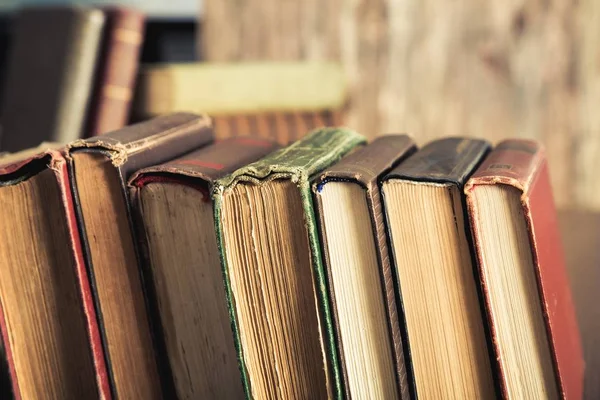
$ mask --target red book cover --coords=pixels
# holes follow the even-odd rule
[[[69,246],[72,251],[72,264],[77,282],[77,287],[85,322],[85,328],[92,358],[98,397],[104,399],[112,398],[98,325],[87,272],[84,262],[79,232],[75,214],[71,188],[66,161],[61,152],[54,150],[47,150],[29,158],[3,166],[0,158],[0,180],[3,185],[10,185],[35,173],[39,167],[33,166],[45,162],[41,170],[49,169],[53,171],[61,198],[62,208],[67,225],[69,241]],[[6,321],[7,310],[0,306],[0,326],[4,348],[10,374],[14,398],[20,399],[22,395],[19,389],[19,377],[16,372],[14,355],[10,345],[9,337],[10,333]]]
[[[487,158],[467,183],[465,190],[476,255],[481,269],[483,258],[480,250],[481,238],[477,228],[476,219],[481,217],[477,212],[474,202],[474,190],[481,185],[508,185],[518,190],[521,194],[521,205],[526,222],[542,309],[559,395],[565,399],[577,399],[582,398],[584,369],[582,350],[574,306],[566,269],[548,171],[548,166],[543,148],[535,141],[513,139],[501,142]],[[500,387],[506,397],[506,372],[499,353],[494,314],[490,311],[488,285],[482,272],[482,291],[487,310],[496,357],[499,361]]]
[[[88,115],[86,136],[95,136],[122,128],[127,125],[139,63],[139,59],[144,32],[145,16],[140,12],[132,9],[116,7],[105,9],[106,25],[103,35],[101,53],[97,64],[96,79],[93,96]]]

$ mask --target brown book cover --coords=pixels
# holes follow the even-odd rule
[[[121,128],[127,125],[136,77],[138,69],[141,46],[143,41],[145,17],[141,12],[132,9],[115,7],[104,10],[106,19],[101,49],[96,70],[96,79],[91,106],[88,114],[86,136],[95,136]]]
[[[479,296],[473,258],[470,252],[470,235],[462,191],[464,183],[482,161],[490,148],[489,142],[479,139],[450,137],[432,141],[381,178],[381,190],[393,268],[398,287],[398,308],[402,313],[407,346],[404,350],[409,353],[416,396],[472,396],[488,398],[495,393],[488,340],[483,311]],[[419,227],[426,227],[429,231],[423,232]],[[433,202],[431,198],[444,200]],[[463,385],[455,384],[462,379]],[[451,368],[452,374],[445,372]]]
[[[237,361],[232,333],[228,342],[229,351],[223,351],[218,361],[210,360],[212,347],[206,349],[200,354],[193,352],[194,345],[186,341],[190,336],[184,334],[178,339],[180,333],[175,330],[173,322],[174,316],[166,305],[172,303],[164,290],[164,272],[156,271],[157,277],[153,273],[154,267],[151,261],[148,236],[142,211],[141,189],[147,185],[164,183],[183,185],[195,189],[204,202],[211,202],[211,192],[214,181],[223,177],[241,167],[257,160],[279,147],[274,142],[264,139],[241,137],[224,139],[172,161],[140,170],[130,177],[129,185],[143,269],[144,279],[152,317],[156,321],[152,324],[157,332],[157,347],[165,376],[169,381],[165,392],[169,392],[169,397],[187,398],[189,396],[227,398],[243,395],[241,376],[237,367]],[[219,334],[221,325],[230,326],[230,320],[223,321],[207,320],[209,313],[199,307],[194,316],[203,322],[199,325],[185,321],[186,329],[192,330],[194,341],[207,337],[215,345],[214,335]],[[181,366],[186,364],[187,357],[201,358],[220,372],[219,376],[207,383],[202,377],[195,376],[185,377],[176,374],[189,375],[189,370],[184,371]],[[203,270],[201,282],[208,284],[208,277],[216,272],[221,282],[221,268],[218,258],[214,260],[217,264],[211,265],[207,259],[198,259],[191,265],[182,265],[176,253],[172,253],[172,268],[178,268],[181,275],[185,269],[191,268]],[[188,293],[205,289],[189,285],[198,285],[198,281],[190,279],[178,284],[179,292]],[[212,303],[222,303],[223,314],[227,315],[226,296],[223,288],[222,298],[206,300]],[[215,235],[209,245],[214,246],[213,253],[219,254]],[[162,290],[157,292],[156,279],[162,282]],[[197,365],[200,360],[192,359],[190,364]],[[205,229],[213,229],[214,223]],[[185,302],[191,302],[195,299],[189,298]],[[183,236],[177,236],[182,240]]]
[[[347,369],[338,322],[336,299],[332,289],[332,279],[327,241],[327,237],[324,233],[324,218],[321,191],[328,182],[350,182],[360,185],[364,190],[370,215],[380,271],[380,278],[387,314],[388,331],[391,338],[391,350],[395,363],[398,392],[402,399],[410,399],[410,392],[415,392],[410,386],[403,347],[390,259],[382,209],[381,198],[378,180],[392,168],[417,150],[412,138],[405,135],[388,135],[377,138],[370,144],[352,153],[321,173],[313,185],[313,193],[316,203],[316,212],[318,217],[321,242],[324,249],[324,265],[330,289],[329,290],[333,313],[333,322],[336,326],[336,340],[339,352],[341,370],[344,377],[345,392],[349,394]],[[356,321],[359,326],[361,321]]]
[[[85,125],[85,119],[90,100],[95,66],[105,19],[104,14],[101,10],[70,6],[63,7],[35,7],[23,9],[17,16],[13,43],[10,55],[0,115],[2,138],[0,146],[3,150],[12,152],[36,146],[43,141],[59,142],[65,144],[82,136]]]
[[[23,332],[23,338],[15,332],[11,324],[18,324],[25,314],[22,304],[11,304],[2,298],[0,309],[0,325],[5,356],[8,362],[13,394],[17,398],[40,398],[53,393],[47,383],[52,382],[53,390],[65,390],[62,395],[75,396],[91,396],[110,399],[111,393],[90,284],[84,260],[66,161],[60,151],[48,150],[25,159],[0,166],[0,197],[2,197],[2,188],[18,185],[35,177],[51,180],[48,185],[56,185],[57,189],[46,191],[42,196],[52,196],[54,192],[59,198],[47,198],[47,209],[38,210],[43,215],[50,212],[54,217],[47,216],[48,221],[52,218],[63,218],[64,226],[50,224],[45,238],[20,238],[37,243],[36,248],[44,248],[47,253],[59,252],[68,253],[69,264],[58,262],[59,257],[50,257],[38,260],[36,264],[21,267],[31,269],[32,286],[37,274],[42,285],[58,285],[54,290],[61,294],[55,298],[40,299],[37,294],[33,297],[25,292],[16,295],[30,305],[51,309],[53,304],[59,307],[58,312],[64,314],[60,323],[69,329],[62,338],[63,351],[68,355],[68,348],[79,352],[76,359],[49,367],[56,375],[39,377],[33,385],[31,376],[24,382],[20,382],[20,372],[28,373],[24,366],[28,360],[17,360],[21,357],[30,358],[29,351],[12,351],[13,346],[29,347],[31,338],[38,337],[36,345],[48,350],[54,343],[47,342],[48,336],[39,333],[49,329],[50,320],[33,332]],[[50,237],[59,237],[65,229],[68,242],[53,242]],[[4,269],[2,273],[6,282],[10,282],[10,272]],[[61,204],[60,210],[53,208],[51,204]],[[0,247],[0,251],[6,254],[9,249]],[[80,308],[80,315],[74,311],[73,306]],[[21,220],[24,225],[29,220]],[[73,303],[73,296],[78,299]]]
[[[152,343],[151,330],[147,316],[142,283],[139,273],[134,237],[130,222],[130,208],[126,186],[127,179],[136,170],[173,159],[209,143],[213,137],[208,117],[185,113],[178,113],[157,118],[103,135],[71,143],[67,149],[74,196],[84,249],[84,253],[92,284],[105,351],[109,374],[116,396],[126,398],[161,398],[160,379]]]
[[[476,228],[475,220],[480,217],[474,203],[473,192],[479,185],[508,185],[521,192],[521,205],[526,222],[542,309],[556,376],[558,388],[562,398],[571,399],[581,398],[583,391],[583,380],[584,366],[579,333],[558,228],[557,217],[553,200],[545,152],[539,144],[533,141],[513,139],[501,142],[487,158],[465,186],[475,250],[481,268],[483,260],[480,249],[480,234]],[[499,354],[494,314],[490,311],[488,285],[481,273],[483,292],[491,328],[492,340],[499,363],[500,383],[504,394],[506,394],[505,371]]]
[[[291,112],[269,112],[254,114],[224,115],[212,116],[216,138],[224,138],[238,136],[249,136],[272,139],[282,145],[286,145],[303,137],[309,132],[317,128],[343,125],[343,110],[323,110],[319,111]]]

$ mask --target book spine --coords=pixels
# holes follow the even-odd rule
[[[132,10],[108,10],[109,19],[103,40],[102,53],[99,62],[98,78],[94,94],[94,103],[90,109],[87,132],[87,136],[95,136],[124,127],[128,121],[132,99],[132,95],[138,70],[140,50],[143,41],[144,23],[144,15]]]
[[[49,140],[64,143],[80,138],[84,132],[87,112],[91,102],[95,67],[97,62],[103,28],[105,24],[105,15],[100,11],[95,9],[79,16],[75,21],[69,45],[69,52],[67,56],[67,66],[63,71],[62,79],[63,85],[60,96],[56,100],[59,105],[56,117],[56,124],[53,128],[53,133]]]
[[[583,393],[583,359],[575,312],[564,260],[547,164],[543,150],[537,142],[522,140],[507,140],[499,144],[465,186],[471,228],[473,232],[474,248],[480,267],[482,262],[482,255],[479,250],[479,235],[474,222],[477,217],[472,192],[476,186],[498,184],[512,186],[521,192],[521,202],[526,220],[544,318],[558,386],[562,399],[581,398]],[[486,305],[495,351],[498,358],[497,336],[489,304]],[[506,395],[505,375],[501,363],[498,367],[502,392]],[[487,284],[481,272],[483,294],[487,304]]]
[[[48,168],[53,169],[60,190],[69,232],[70,242],[73,254],[73,264],[77,278],[78,289],[81,297],[81,303],[85,318],[88,336],[94,367],[99,398],[108,400],[112,399],[112,394],[97,319],[90,283],[83,255],[83,250],[79,234],[79,230],[76,218],[68,170],[66,161],[61,153],[55,150],[48,150],[39,153],[27,159],[8,165],[0,166],[0,174],[12,174],[26,167],[30,163],[45,157],[50,156]],[[3,310],[0,303],[0,328],[14,396],[17,400],[21,398],[18,381],[15,370],[6,323]]]
[[[68,168],[66,160],[56,152],[51,152],[53,158],[49,166],[54,172],[61,191],[64,210],[67,220],[72,249],[75,262],[74,264],[78,281],[78,286],[80,294],[87,327],[94,366],[100,399],[112,399],[111,389],[98,322],[88,274],[85,263],[73,198],[69,176]]]

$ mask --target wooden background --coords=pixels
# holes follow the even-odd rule
[[[596,177],[600,164],[600,62],[600,0],[454,0],[204,0],[201,53],[206,61],[270,60],[337,60],[343,64],[350,83],[350,99],[347,125],[369,136],[389,132],[406,132],[412,134],[420,144],[443,135],[483,136],[494,142],[512,136],[540,139],[547,146],[556,200],[561,205],[575,205],[600,209],[600,179]]]

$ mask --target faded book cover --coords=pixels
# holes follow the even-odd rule
[[[527,227],[541,304],[550,348],[552,354],[559,393],[563,399],[581,398],[583,391],[583,381],[584,367],[579,331],[562,248],[545,153],[541,145],[533,141],[513,139],[501,142],[486,159],[469,181],[465,187],[475,247],[479,263],[484,263],[480,249],[480,234],[476,228],[475,220],[479,218],[472,194],[475,189],[482,185],[508,185],[521,192],[521,204]],[[501,357],[498,353],[497,334],[495,324],[495,315],[490,310],[487,284],[482,273],[482,287],[488,310],[493,342],[497,357]],[[505,369],[500,362],[499,368],[502,391],[506,393]]]
[[[27,7],[16,16],[15,38],[11,52],[7,74],[0,120],[2,127],[2,141],[0,145],[3,150],[12,152],[33,147],[44,141],[65,143],[82,137],[93,84],[93,77],[105,19],[104,13],[100,10],[80,7],[57,7]]]
[[[152,248],[149,231],[151,222],[143,216],[147,211],[142,198],[142,190],[149,190],[148,185],[179,185],[191,188],[204,204],[212,204],[210,195],[214,181],[223,177],[245,165],[260,159],[279,147],[274,141],[256,138],[241,137],[224,139],[169,162],[142,169],[133,174],[129,180],[129,187],[141,259],[142,272],[145,276],[145,289],[156,331],[158,351],[163,374],[168,377],[167,393],[180,398],[186,398],[190,396],[229,398],[243,395],[242,383],[237,366],[237,358],[232,335],[228,338],[215,338],[214,335],[222,335],[223,325],[229,332],[230,322],[226,309],[226,297],[221,282],[222,298],[214,298],[214,290],[201,285],[211,286],[211,277],[218,275],[218,281],[222,282],[221,267],[217,257],[211,265],[211,257],[199,250],[193,252],[195,259],[184,258],[175,248],[169,256],[173,259],[167,269],[178,269],[178,277],[187,273],[189,278],[177,284],[177,293],[199,293],[185,296],[182,301],[189,303],[204,300],[213,304],[223,304],[224,320],[215,320],[216,306],[210,312],[200,305],[186,317],[203,322],[198,325],[187,320],[184,313],[176,310],[176,300],[171,300],[166,273],[153,264],[151,254],[157,254],[160,250]],[[172,234],[176,242],[183,243],[192,240],[202,240],[207,242],[201,246],[214,246],[214,251],[208,250],[209,254],[218,254],[215,234],[205,234],[202,239],[192,239],[181,230]],[[196,368],[203,363],[212,364],[214,370],[218,371],[218,377],[209,381],[197,376],[199,370],[193,370],[189,377],[189,368]],[[207,338],[213,345],[199,353],[194,343],[201,338]],[[211,360],[212,352],[223,349],[218,360]],[[206,220],[192,220],[189,224],[203,224]],[[166,204],[164,192],[160,191],[161,202]],[[189,203],[178,197],[184,209]],[[214,221],[204,229],[214,229]]]
[[[95,136],[124,127],[128,122],[134,87],[138,70],[140,51],[144,35],[145,16],[141,12],[127,8],[115,7],[104,9],[106,20],[100,52],[97,63],[95,85],[87,119],[86,136]]]
[[[227,176],[216,181],[213,191],[216,230],[228,302],[245,391],[248,398],[254,397],[252,380],[258,378],[249,375],[248,370],[249,361],[246,357],[242,346],[244,332],[240,331],[240,315],[235,303],[242,300],[234,298],[228,255],[233,249],[226,247],[223,215],[226,202],[235,188],[244,185],[259,187],[275,181],[292,183],[297,191],[302,212],[308,249],[308,254],[303,254],[303,263],[309,262],[311,271],[298,271],[304,278],[309,277],[317,300],[319,310],[310,310],[317,320],[307,317],[305,323],[318,324],[318,332],[309,332],[317,342],[319,348],[305,348],[307,354],[315,352],[322,354],[323,366],[311,365],[309,373],[323,383],[324,387],[319,387],[321,395],[325,393],[336,398],[342,398],[344,392],[335,343],[335,335],[331,319],[331,309],[326,287],[326,279],[323,267],[311,192],[310,181],[317,173],[331,165],[355,147],[366,142],[362,136],[350,130],[338,128],[323,128],[315,131],[289,146],[274,152],[261,160],[239,169]],[[275,374],[276,365],[268,365],[267,369]],[[308,302],[305,307],[315,307],[316,304]],[[306,390],[307,386],[295,388],[300,391]]]
[[[324,220],[322,199],[320,194],[324,186],[330,182],[349,182],[360,185],[364,190],[368,205],[379,266],[380,281],[384,292],[384,301],[387,313],[388,333],[391,340],[391,350],[394,359],[398,389],[401,399],[410,399],[410,392],[414,392],[408,374],[402,337],[399,320],[391,266],[379,187],[379,179],[392,168],[416,151],[416,147],[412,139],[405,135],[387,135],[378,138],[368,145],[357,150],[322,172],[313,183],[313,190],[322,246],[326,250],[328,246],[327,237],[324,231]],[[340,332],[335,295],[332,289],[332,276],[328,252],[324,251],[323,260],[329,288],[329,297],[331,301],[333,321],[336,328],[336,341],[341,362],[340,368],[344,377],[345,391],[349,394],[348,381],[348,367],[344,359],[343,342]],[[362,321],[356,322],[358,328]]]
[[[63,217],[67,226],[69,242],[67,247],[71,250],[72,265],[77,283],[78,293],[81,303],[81,311],[84,315],[86,334],[85,341],[87,341],[92,358],[98,397],[108,399],[112,398],[99,327],[97,321],[90,282],[84,261],[83,250],[78,227],[66,160],[60,152],[55,150],[45,150],[19,161],[13,160],[8,164],[0,162],[0,186],[13,185],[31,177],[45,170],[51,170],[56,180],[61,198]],[[5,355],[11,380],[13,394],[17,399],[22,397],[19,385],[19,379],[11,346],[11,336],[4,309],[0,305],[0,325]],[[64,265],[55,265],[54,268],[64,268]],[[72,337],[73,343],[81,342]]]

